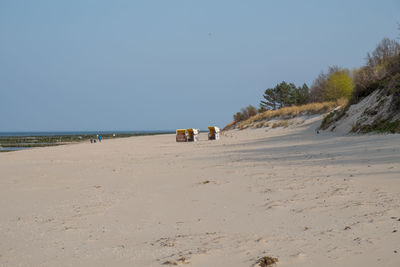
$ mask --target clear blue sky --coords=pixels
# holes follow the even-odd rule
[[[383,37],[394,39],[400,35],[396,25],[400,20],[400,0],[340,0],[334,1],[312,0],[254,0],[250,1],[222,0],[186,0],[106,1],[98,0],[40,1],[0,0],[0,131],[150,130],[194,127],[203,129],[212,124],[223,126],[231,120],[234,113],[248,104],[258,105],[264,90],[284,80],[298,84],[306,83],[310,85],[317,75],[331,65],[352,68],[364,65],[366,53],[371,51]]]

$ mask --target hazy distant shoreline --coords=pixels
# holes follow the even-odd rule
[[[153,134],[172,133],[175,131],[173,130],[131,130],[133,131],[128,130],[126,131],[8,131],[4,131],[0,132],[0,137],[4,137],[5,136],[9,137],[14,136],[22,136],[27,137],[32,136],[59,136],[80,135],[93,135],[100,134],[104,135],[109,134],[141,134],[139,135],[148,134]]]
[[[31,148],[63,145],[71,143],[82,142],[88,141],[92,138],[96,139],[99,134],[105,139],[131,137],[136,136],[167,134],[173,133],[173,131],[164,130],[146,131],[141,131],[98,131],[54,132],[0,132],[0,152],[8,152]]]

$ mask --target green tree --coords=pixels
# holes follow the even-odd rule
[[[298,87],[293,83],[287,83],[284,81],[275,86],[274,88],[269,88],[265,90],[263,97],[264,98],[260,103],[260,111],[269,110],[275,110],[287,106],[296,105],[300,105],[308,103],[309,99],[309,87],[304,83],[302,87]]]
[[[283,81],[275,87],[276,92],[278,97],[277,101],[279,106],[277,107],[280,108],[291,105],[291,93],[293,89],[293,86],[295,89],[295,85],[292,83],[288,84],[284,81]]]
[[[278,106],[278,96],[276,90],[273,89],[275,88],[270,88],[266,89],[263,96],[264,100],[261,100],[260,105],[260,109],[263,110],[263,109],[268,110],[276,110]]]
[[[288,86],[288,94],[284,102],[284,106],[289,106],[296,105],[298,97],[298,94],[296,85],[293,83],[289,83]]]
[[[311,88],[310,97],[310,101],[313,102],[331,101],[336,100],[343,97],[349,98],[354,87],[352,78],[348,69],[343,69],[336,66],[328,68],[328,73],[321,72],[321,73],[314,82]]]
[[[291,93],[291,99],[290,103],[293,105],[303,105],[308,103],[309,101],[309,89],[307,85],[305,84],[304,84],[300,87],[293,87]]]
[[[346,69],[342,69],[344,70],[337,71],[331,74],[328,78],[326,82],[325,87],[323,91],[324,100],[328,101],[332,101],[336,100],[340,98],[350,98],[351,95],[354,87],[353,81],[350,75],[350,71]]]
[[[309,88],[305,83],[301,86],[303,87],[298,87],[298,99],[296,104],[299,105],[303,105],[309,103],[310,97]]]

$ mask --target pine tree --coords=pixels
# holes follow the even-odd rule
[[[299,94],[298,90],[294,83],[291,83],[287,85],[287,96],[285,97],[285,101],[284,106],[289,106],[296,105],[298,104]]]
[[[309,103],[310,96],[309,93],[309,89],[308,87],[305,83],[301,86],[303,87],[298,87],[297,90],[298,91],[297,96],[298,99],[296,105],[303,105]]]
[[[309,102],[309,87],[305,84],[301,87],[296,87],[294,83],[287,83],[284,81],[279,84],[277,84],[274,88],[270,88],[266,89],[263,96],[264,100],[260,101],[260,111],[267,110],[275,110],[286,106],[299,105],[305,104]]]
[[[277,108],[282,108],[282,107],[290,105],[290,86],[284,81],[283,81],[275,87],[276,93],[277,91],[279,107]]]
[[[269,89],[266,89],[263,96],[264,100],[261,101],[260,104],[261,109],[271,110],[276,110],[278,106],[278,96],[276,90],[272,88],[267,88]]]

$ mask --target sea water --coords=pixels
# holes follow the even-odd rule
[[[117,138],[126,135],[130,136],[141,135],[151,135],[169,133],[175,133],[171,130],[139,130],[137,131],[71,131],[37,132],[0,132],[0,152],[5,151],[13,151],[25,149],[35,147],[31,145],[35,145],[38,147],[43,146],[51,146],[57,144],[57,141],[52,143],[44,142],[39,142],[33,138],[32,138],[32,142],[26,143],[21,143],[21,139],[25,140],[30,137],[51,137],[55,138],[59,136],[64,138],[69,137],[78,137],[83,136],[87,137],[92,136],[95,138],[98,135],[106,135],[111,136],[115,134]],[[6,143],[4,140],[8,138],[13,138],[11,139],[16,141],[14,143],[8,139]],[[23,145],[30,145],[25,147]]]

